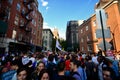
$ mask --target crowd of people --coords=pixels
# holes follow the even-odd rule
[[[75,53],[71,52],[57,52],[57,53],[47,51],[49,52],[43,52],[29,53],[25,52],[13,54],[9,53],[1,54],[0,57],[0,80],[120,80],[119,65],[119,61],[115,60],[116,59],[111,60],[110,58],[100,55],[97,54],[99,53],[85,53],[79,52]]]

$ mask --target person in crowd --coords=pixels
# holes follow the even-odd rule
[[[32,61],[32,65],[35,61],[35,57],[34,54],[30,54],[30,56],[29,61],[30,59]]]
[[[81,61],[79,61],[78,73],[81,75],[82,80],[87,80],[86,71],[85,72],[85,67],[82,66]]]
[[[27,76],[27,70],[24,68],[19,68],[17,71],[17,80],[29,80]]]
[[[32,72],[33,74],[34,69],[32,65],[32,61],[30,59],[29,63],[27,63],[25,67],[27,70],[28,74],[27,74],[29,78],[31,75]]]
[[[50,76],[50,80],[54,80],[55,75],[57,74],[56,69],[56,65],[57,64],[53,63],[54,55],[53,54],[49,54],[48,59],[48,63],[46,67]]]
[[[16,72],[16,71],[18,68],[17,62],[13,61],[9,62],[9,68],[4,65],[0,76],[2,78],[0,80],[11,80],[12,78]]]
[[[11,62],[11,70],[18,70],[19,67],[17,63],[17,60],[15,60]]]
[[[58,62],[57,66],[57,70],[58,74],[57,72],[57,77],[54,78],[57,80],[63,80],[65,76],[65,62],[63,61],[59,61],[61,62]]]
[[[88,55],[87,57],[86,55],[86,63],[85,61],[86,70],[87,80],[97,80],[96,70],[96,66],[95,65],[93,61],[92,63],[92,57]]]
[[[69,75],[66,75],[65,72],[66,71],[65,68],[65,61],[60,61],[59,63],[58,61],[57,68],[57,74],[54,78],[54,80],[77,80],[75,78]]]
[[[103,70],[103,80],[120,80],[120,79],[115,79],[114,74],[114,72],[112,68],[108,67],[104,67]]]
[[[82,53],[78,53],[79,57],[80,62],[83,58],[82,57]]]
[[[16,70],[16,71],[20,68],[19,67],[17,63],[17,60],[15,60],[11,62],[11,70]],[[17,80],[17,75],[16,77],[17,73],[17,72],[15,72],[11,80]]]
[[[38,77],[42,69],[45,69],[45,63],[41,61],[37,64],[36,70],[32,73],[30,77],[32,77],[29,79],[34,80],[38,80]]]
[[[22,58],[22,63],[24,67],[28,62],[29,64],[29,57],[27,53],[26,52],[22,53],[24,54]]]
[[[119,65],[118,67],[119,63],[117,60],[113,60],[111,68],[114,70],[116,77],[117,78],[119,78],[120,76],[119,69]]]
[[[104,57],[102,56],[98,56],[98,58],[97,59],[99,64],[98,65],[98,76],[99,80],[103,80],[103,70],[102,69],[104,64],[103,61]]]
[[[77,80],[82,80],[82,77],[80,73],[79,75],[78,69],[79,65],[79,61],[77,60],[71,60],[70,63],[71,75],[73,77]]]
[[[100,48],[99,47],[98,56],[102,56],[102,49]]]
[[[47,69],[42,69],[38,77],[38,80],[50,80],[49,75]]]
[[[37,56],[37,63],[40,63],[38,62],[43,61],[44,55],[41,53],[40,52]]]
[[[65,73],[68,77],[70,74],[70,65],[69,67],[70,63],[70,56],[68,55],[66,56],[65,65],[65,71],[66,69]]]
[[[98,56],[96,56],[96,53],[92,53],[91,57],[92,55],[92,60],[95,64],[97,66],[98,65],[98,61],[97,60]]]
[[[108,67],[112,68],[115,73],[115,75],[113,75],[117,78],[115,79],[119,78],[120,74],[119,73],[118,61],[117,61],[110,57],[106,57],[105,59],[107,64],[108,64]]]

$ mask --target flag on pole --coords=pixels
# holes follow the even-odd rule
[[[56,43],[56,48],[59,48],[57,49],[62,50],[62,48],[57,38]]]

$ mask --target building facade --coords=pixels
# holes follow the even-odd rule
[[[22,51],[26,51],[31,50],[32,52],[34,47],[35,49],[35,46],[39,45],[40,46],[42,42],[41,43],[42,39],[42,37],[41,35],[41,39],[40,36],[35,36],[38,34],[42,35],[42,33],[41,31],[42,30],[43,20],[41,13],[38,10],[38,1],[36,0],[1,0],[0,5],[0,16],[1,14],[0,19],[1,21],[6,22],[7,26],[6,31],[4,34],[1,35],[5,35],[0,37],[0,39],[4,42],[1,42],[1,46],[0,46],[2,50],[4,49],[6,51],[14,51],[12,52],[17,51],[17,52]],[[37,37],[39,37],[39,39],[40,42],[37,41]],[[0,27],[3,27],[2,24]],[[38,27],[41,27],[39,30]],[[39,33],[37,32],[40,31],[41,33]]]
[[[42,40],[43,44],[43,48],[44,50],[48,50],[52,51],[52,43],[54,35],[53,34],[51,30],[52,29],[43,29],[42,38],[43,36],[43,42]]]
[[[78,49],[78,29],[79,25],[83,22],[79,20],[77,21],[78,20],[74,21],[76,20],[72,21],[68,21],[67,25],[66,34],[66,35],[67,49],[70,50],[77,51]]]
[[[100,6],[97,5],[96,9],[103,9],[105,11],[106,19],[106,23],[107,31],[109,31],[109,34],[106,33],[108,32],[105,32],[105,36],[107,34],[109,36],[110,34],[110,37],[106,37],[105,38],[106,47],[116,51],[119,52],[120,50],[120,44],[119,42],[120,36],[117,35],[120,35],[120,16],[119,5],[118,1],[114,0],[109,0],[111,1],[106,2],[106,4],[105,4],[102,6],[101,7],[102,3]],[[100,46],[103,42],[103,38],[100,38],[96,35],[99,35],[98,31],[97,33],[98,29],[99,26],[98,26],[96,14],[93,14],[88,20],[84,21],[84,22],[81,26],[80,24],[79,30],[79,34],[80,50],[84,52],[88,52],[90,51],[97,52],[99,47],[100,48],[102,47]],[[88,29],[87,27],[88,25]]]
[[[59,39],[59,35],[58,30],[57,28],[54,28],[53,33],[55,39]]]
[[[37,17],[36,22],[37,26],[35,30],[36,30],[36,33],[35,38],[36,36],[35,43],[36,47],[35,48],[36,51],[41,51],[42,49],[42,37],[43,23],[43,19],[42,15],[39,11],[35,11],[37,12]]]

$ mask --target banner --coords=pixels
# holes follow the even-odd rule
[[[56,48],[59,48],[57,49],[62,50],[62,48],[58,40],[56,40]]]

